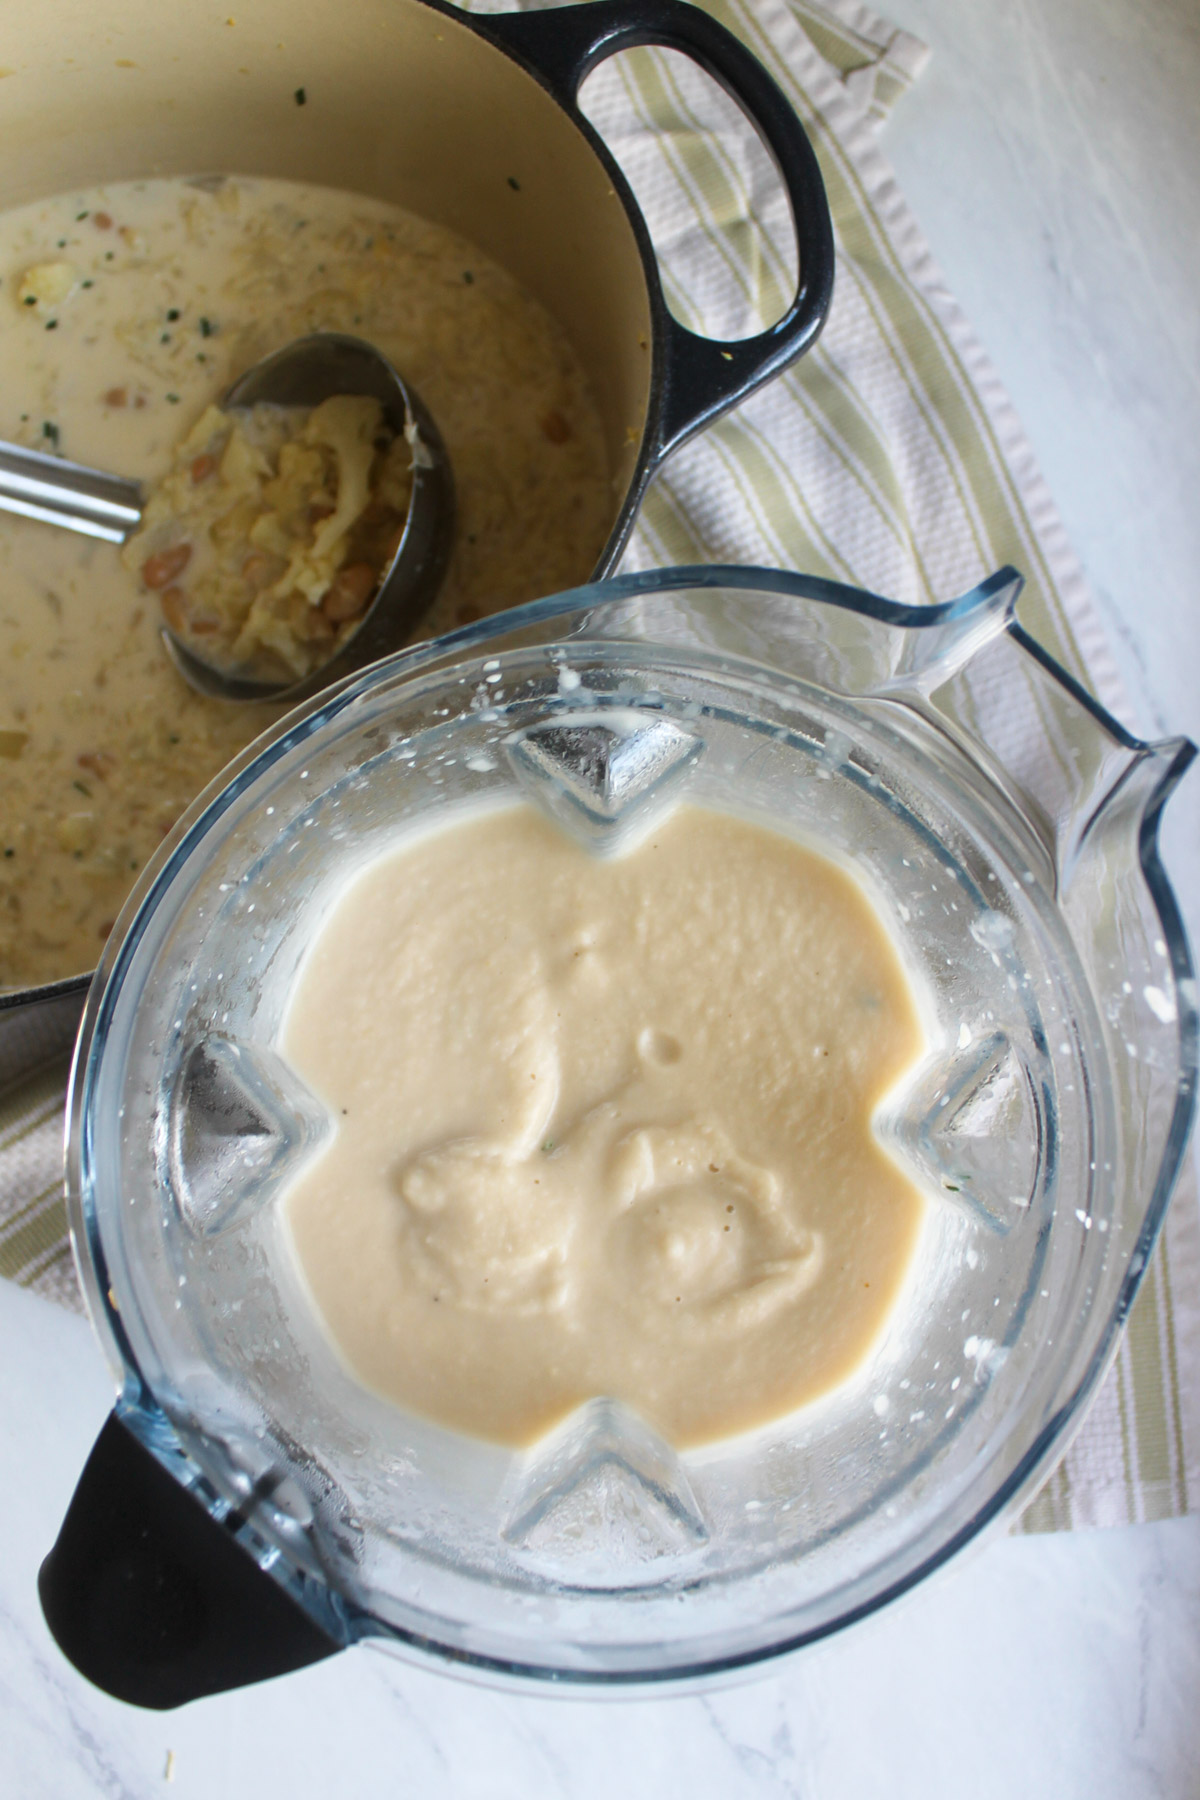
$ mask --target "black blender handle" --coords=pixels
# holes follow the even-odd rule
[[[113,1413],[101,1431],[79,1481],[57,1541],[38,1573],[39,1596],[49,1628],[65,1655],[89,1681],[122,1701],[158,1710],[298,1669],[344,1647],[327,1634],[156,1459]]]
[[[817,159],[799,118],[771,76],[740,40],[704,10],[683,0],[593,0],[546,10],[472,16],[471,25],[522,60],[581,125],[576,94],[588,73],[600,62],[618,51],[646,44],[669,48],[687,54],[739,104],[771,153],[789,198],[799,256],[799,286],[786,312],[776,323],[753,337],[729,341],[703,337],[680,325],[663,305],[665,336],[665,391],[656,448],[657,460],[772,378],[813,345],[822,327],[832,298],[834,263],[832,225]]]

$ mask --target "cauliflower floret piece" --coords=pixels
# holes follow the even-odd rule
[[[267,405],[229,412],[209,406],[180,443],[171,469],[155,489],[144,511],[142,529],[124,546],[123,558],[161,598],[171,629],[197,639],[202,653],[248,668],[265,652],[294,676],[308,672],[355,628],[404,529],[412,482],[411,447],[404,437],[381,445],[382,407],[373,397],[339,394],[308,411]]]
[[[79,279],[77,269],[65,259],[32,264],[20,277],[17,286],[17,300],[20,305],[45,311],[61,305],[73,292]]]
[[[249,440],[241,430],[234,428],[231,432],[219,465],[221,482],[231,489],[255,491],[259,483],[270,477],[271,469],[268,459]]]
[[[338,467],[337,507],[331,517],[320,525],[313,542],[313,555],[318,558],[326,556],[362,514],[370,497],[370,475],[382,414],[380,403],[371,397],[358,395],[334,395],[313,410],[302,434],[307,444],[326,444],[334,451]]]
[[[371,496],[370,477],[382,415],[380,403],[372,397],[357,395],[333,396],[314,408],[301,433],[301,445],[324,446],[333,452],[337,469],[336,505],[330,516],[319,523],[311,541],[295,544],[287,569],[272,591],[279,598],[293,591],[303,594],[312,606],[318,605],[332,584],[344,554],[344,539],[365,510]]]

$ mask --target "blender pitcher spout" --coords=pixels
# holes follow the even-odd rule
[[[919,696],[932,694],[978,658],[997,639],[1013,627],[1016,607],[1025,579],[1017,569],[1006,565],[954,600],[921,611],[912,622],[890,678],[876,685],[877,694],[902,697],[906,691]]]
[[[936,626],[907,695],[895,687],[892,694],[941,728],[993,789],[1007,798],[1027,845],[1028,875],[1059,903],[1079,877],[1091,838],[1101,832],[1111,848],[1114,832],[1127,831],[1127,868],[1136,870],[1143,823],[1154,820],[1196,753],[1182,737],[1148,743],[1132,735],[1016,621],[1013,608],[1022,583],[1019,574],[1006,568],[964,600],[987,595],[993,606],[979,606],[984,628],[971,637],[972,614],[968,611],[961,642],[941,646]],[[909,634],[923,641],[924,631]]]
[[[1117,843],[1123,835],[1126,855],[1131,867],[1140,862],[1144,870],[1151,855],[1155,858],[1158,824],[1163,808],[1197,754],[1196,747],[1186,738],[1178,737],[1126,746],[1123,761],[1118,753],[1110,757],[1108,770],[1111,780],[1090,808],[1084,802],[1063,832],[1058,853],[1060,894],[1066,894],[1089,859],[1089,852],[1096,838],[1103,836]]]
[[[1025,785],[1031,801],[1045,818],[1054,861],[1056,895],[1062,899],[1092,859],[1087,850],[1098,833],[1112,846],[1124,832],[1129,870],[1135,869],[1153,845],[1162,808],[1197,753],[1194,745],[1182,737],[1150,742],[1136,738],[1014,621],[1009,629],[1009,641],[1028,666],[1031,699],[1048,707],[1060,753],[1058,770],[1043,753],[1036,781],[1026,774]]]
[[[65,1652],[112,1693],[162,1707],[373,1640],[423,1664],[578,1690],[719,1676],[822,1638],[905,1592],[1040,1485],[1110,1366],[1185,1156],[1197,1098],[1197,992],[1186,935],[1158,857],[1158,818],[1194,749],[1134,739],[1015,623],[1018,576],[1006,569],[958,599],[920,607],[788,572],[703,566],[635,574],[541,601],[392,657],[280,722],[192,807],[140,877],[89,996],[72,1079],[66,1191],[83,1284],[125,1395],[42,1578],[44,1610]],[[530,1456],[387,1402],[343,1366],[297,1276],[286,1236],[286,1177],[322,1126],[285,1070],[283,1019],[330,898],[413,831],[532,799],[602,847],[633,810],[685,792],[700,805],[754,819],[861,872],[924,996],[927,1055],[880,1103],[879,1141],[926,1194],[928,1227],[907,1297],[868,1380],[681,1463],[603,1409]],[[930,1394],[899,1429],[880,1429],[883,1391]],[[139,1601],[176,1595],[165,1617]]]

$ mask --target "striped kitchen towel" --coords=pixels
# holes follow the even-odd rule
[[[798,568],[914,603],[953,596],[1009,561],[1027,576],[1020,616],[1038,639],[1109,706],[1121,707],[1118,676],[1074,557],[1010,404],[932,261],[878,146],[879,129],[891,107],[921,73],[925,48],[853,0],[704,0],[767,66],[807,124],[822,163],[835,224],[839,262],[834,307],[819,346],[798,365],[681,451],[650,489],[623,568],[715,561]],[[651,225],[671,306],[684,323],[725,336],[745,335],[780,314],[791,291],[795,264],[786,207],[767,156],[735,107],[682,56],[636,49],[601,66],[585,84],[582,104],[626,171]],[[1175,1516],[1200,1503],[1200,1228],[1191,1170],[1175,1199],[1115,1365],[1063,1464],[1024,1513],[1024,1529],[1053,1529]],[[55,1069],[0,1109],[0,1272],[76,1306],[59,1187],[62,1069]],[[474,10],[505,10],[491,0],[475,0]]]

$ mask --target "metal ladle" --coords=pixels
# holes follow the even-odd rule
[[[454,490],[448,454],[435,424],[420,398],[385,357],[366,342],[344,334],[320,333],[296,341],[252,366],[226,392],[219,403],[225,411],[263,403],[310,408],[335,395],[362,394],[380,400],[385,425],[397,436],[407,433],[413,444],[413,485],[401,540],[357,629],[325,663],[300,680],[273,682],[242,675],[202,658],[163,622],[164,649],[181,675],[199,692],[221,700],[297,702],[400,647],[432,604],[441,585],[453,538]],[[138,528],[144,497],[140,483],[11,444],[0,443],[0,509],[120,544]]]

